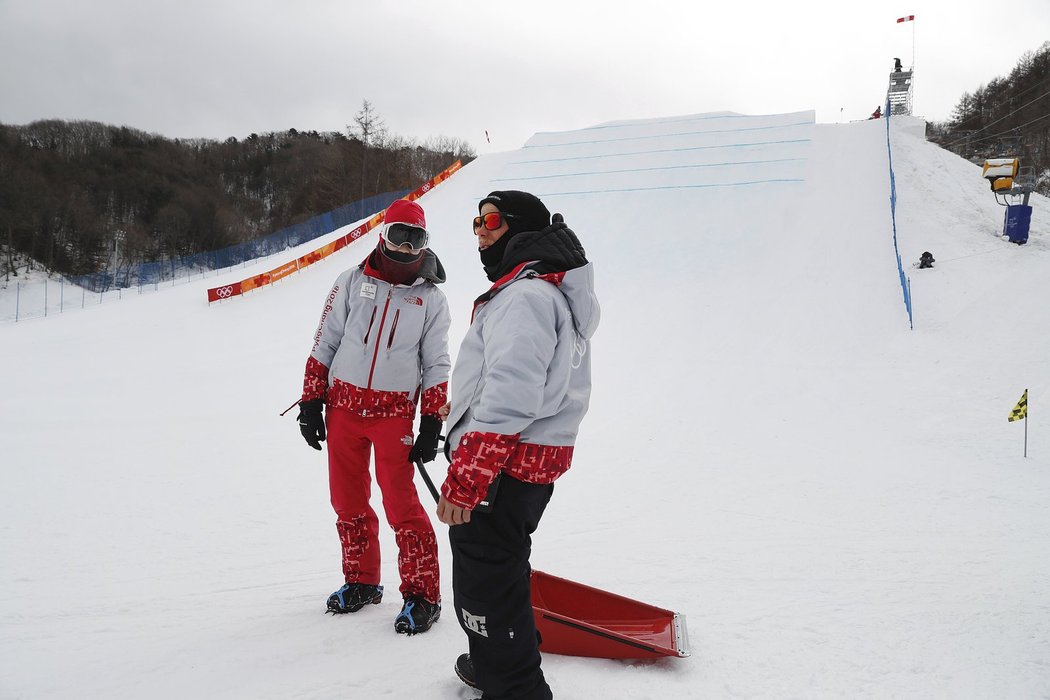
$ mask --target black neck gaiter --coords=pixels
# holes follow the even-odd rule
[[[502,236],[492,245],[484,250],[480,250],[480,256],[486,275],[490,281],[494,282],[498,279],[502,261],[508,244],[513,235],[510,230]]]

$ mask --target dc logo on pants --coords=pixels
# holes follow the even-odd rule
[[[487,631],[486,620],[486,616],[476,616],[472,614],[465,609],[461,609],[464,625],[469,630],[485,637],[489,636]]]

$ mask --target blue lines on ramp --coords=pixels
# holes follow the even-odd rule
[[[569,177],[574,177],[643,172],[703,168],[722,167],[740,165],[754,165],[796,162],[804,162],[806,158],[785,158],[783,159],[775,159],[713,163],[678,165],[654,167],[591,171],[530,176],[493,178],[492,182],[509,181],[521,181]]]
[[[676,148],[656,149],[615,153],[604,153],[593,155],[577,156],[558,158],[546,158],[534,160],[511,161],[507,165],[516,165],[560,162],[564,161],[606,158],[621,156],[628,156],[686,152],[702,150],[768,146],[773,145],[784,145],[809,144],[812,139],[800,139],[749,142]]]
[[[535,193],[539,198],[548,197],[581,195],[592,194],[615,193],[646,191],[732,187],[750,186],[766,184],[797,184],[805,182],[805,178],[783,178],[740,182],[700,184],[690,184],[647,187],[619,188],[574,191]]]
[[[731,129],[707,130],[687,132],[681,132],[670,134],[654,134],[607,139],[601,139],[556,143],[550,144],[524,145],[523,150],[593,144],[658,139],[665,139],[688,136],[700,136],[716,134],[776,130],[800,126],[813,127],[813,121],[805,121],[788,124],[781,124]]]

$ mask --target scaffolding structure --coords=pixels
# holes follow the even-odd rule
[[[895,70],[890,73],[887,97],[890,108],[890,115],[912,115],[912,80],[913,70]]]

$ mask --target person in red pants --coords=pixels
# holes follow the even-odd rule
[[[431,461],[435,458],[441,425],[439,410],[446,402],[449,370],[448,333],[450,318],[446,297],[436,285],[445,281],[445,271],[430,248],[423,208],[413,201],[397,200],[387,210],[379,244],[361,264],[340,274],[327,298],[306,368],[299,417],[300,430],[309,445],[318,450],[327,439],[331,501],[336,513],[345,584],[328,598],[327,610],[334,613],[351,613],[382,600],[377,515],[370,505],[371,488],[370,457],[374,450],[375,478],[381,491],[386,520],[395,532],[403,607],[395,619],[395,631],[409,635],[428,631],[441,612],[437,547],[433,526],[418,497],[413,480],[413,460]],[[417,401],[421,412],[418,438],[412,434]]]

